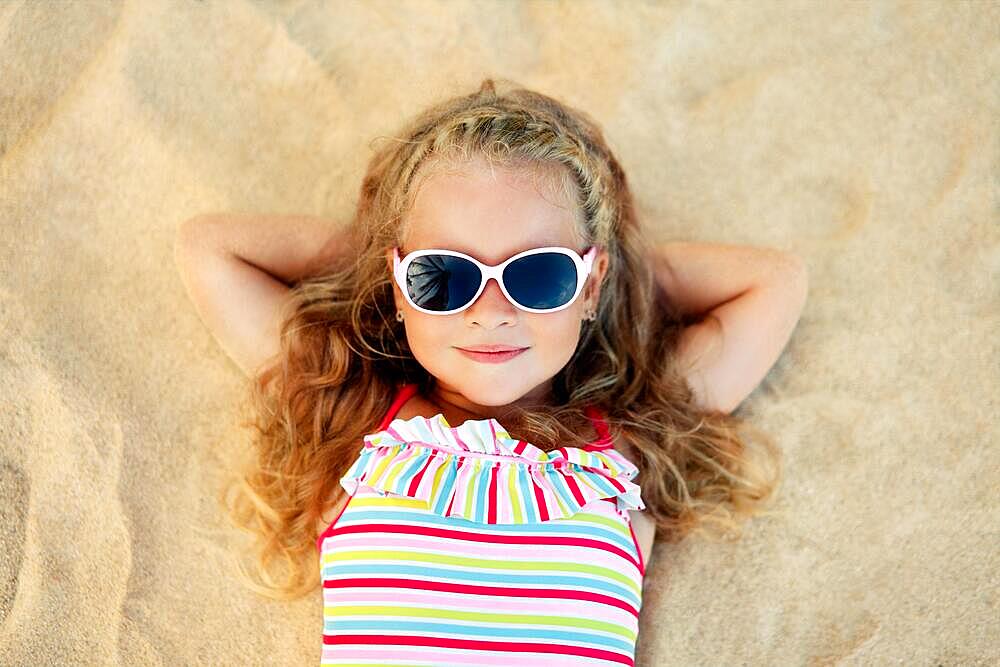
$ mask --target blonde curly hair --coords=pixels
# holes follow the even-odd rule
[[[359,453],[363,435],[375,431],[401,383],[415,383],[427,394],[436,380],[414,360],[394,311],[392,279],[385,265],[385,252],[403,238],[402,226],[420,179],[435,165],[459,165],[470,158],[484,158],[492,164],[559,175],[557,181],[578,202],[580,237],[609,251],[609,264],[594,321],[585,323],[576,352],[552,380],[553,406],[516,409],[503,426],[546,451],[559,446],[582,446],[587,404],[600,408],[615,441],[626,441],[634,451],[647,514],[655,521],[657,539],[674,543],[693,532],[733,540],[741,535],[739,519],[763,513],[781,478],[780,455],[771,438],[736,416],[698,408],[675,353],[679,333],[687,323],[656,283],[646,252],[653,245],[639,225],[625,174],[595,122],[586,113],[506,80],[485,79],[474,93],[449,99],[426,109],[377,149],[369,162],[350,229],[349,247],[333,262],[293,286],[282,317],[280,353],[252,379],[243,408],[254,442],[241,469],[227,481],[219,496],[234,523],[258,537],[251,570],[238,561],[240,575],[247,587],[273,599],[297,599],[320,585],[316,525],[344,495],[339,480]],[[280,556],[287,566],[281,578],[272,575],[273,562]]]

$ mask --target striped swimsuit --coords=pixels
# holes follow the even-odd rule
[[[324,599],[322,665],[432,665],[436,667],[510,666],[527,667],[633,665],[645,565],[627,511],[644,509],[634,465],[612,447],[605,422],[592,406],[586,410],[601,437],[584,448],[563,447],[548,453],[523,440],[513,439],[495,419],[468,420],[452,428],[440,413],[432,418],[391,419],[418,386],[403,385],[377,432],[366,436],[358,458],[340,481],[350,496],[339,515],[318,538]]]

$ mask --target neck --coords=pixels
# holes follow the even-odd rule
[[[502,421],[516,407],[527,409],[545,404],[545,399],[549,397],[551,390],[551,380],[548,380],[520,398],[513,402],[500,405],[481,405],[470,400],[456,390],[439,382],[435,382],[427,398],[431,402],[436,406],[450,423],[457,423],[469,419],[488,419],[492,418]]]

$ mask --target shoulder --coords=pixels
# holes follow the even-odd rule
[[[416,416],[430,418],[436,415],[440,411],[435,404],[424,398],[418,394],[414,394],[399,407],[393,418],[406,420]]]
[[[630,462],[638,467],[638,457],[634,447],[624,439],[619,439],[614,444],[613,448]]]
[[[652,547],[655,540],[656,524],[648,512],[644,510],[629,510],[629,519],[642,556],[643,564],[648,567],[649,560],[651,556]],[[623,439],[615,443],[615,449],[636,466],[639,460],[634,447]]]

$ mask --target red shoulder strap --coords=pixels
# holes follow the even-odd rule
[[[377,430],[383,430],[388,427],[394,417],[403,404],[417,391],[418,387],[417,383],[409,383],[401,386],[398,390],[394,400],[383,419]]]
[[[610,432],[601,412],[596,406],[589,405],[584,408],[584,411],[591,420],[594,427],[598,434],[598,439],[589,443],[584,447],[585,451],[602,450],[612,447],[614,443],[611,437]]]

